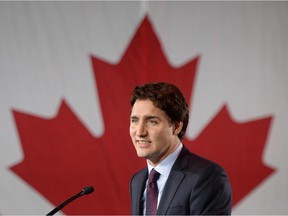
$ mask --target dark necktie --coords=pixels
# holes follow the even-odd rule
[[[158,198],[158,192],[157,181],[160,175],[156,170],[152,169],[149,175],[147,188],[146,197],[146,215],[156,215]]]

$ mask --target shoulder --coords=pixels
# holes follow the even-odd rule
[[[200,175],[205,178],[205,177],[212,176],[216,177],[217,176],[227,176],[226,172],[222,166],[215,162],[203,157],[196,154],[192,153],[184,146],[179,156],[176,161],[175,166],[182,170],[184,173],[192,175]]]

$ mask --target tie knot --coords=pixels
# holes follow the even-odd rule
[[[160,173],[159,173],[154,169],[152,169],[149,175],[148,182],[150,183],[154,182],[153,183],[157,182],[158,179],[160,175]]]

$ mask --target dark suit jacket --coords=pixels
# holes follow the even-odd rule
[[[231,215],[232,197],[230,183],[224,169],[215,163],[191,153],[189,151],[184,145],[183,148],[172,168],[170,174],[164,187],[164,190],[157,211],[157,215],[199,215],[204,214],[215,215],[219,214],[226,215]],[[145,168],[135,174],[132,178],[130,184],[130,192],[132,215],[139,215],[143,214],[143,193],[145,189],[145,185],[148,175],[148,170]]]

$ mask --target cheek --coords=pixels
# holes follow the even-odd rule
[[[135,135],[135,130],[131,125],[129,128],[129,133],[131,137]]]
[[[160,130],[156,132],[155,130],[155,133],[149,135],[152,135],[154,139],[162,143],[163,141],[163,144],[170,140],[171,140],[172,135],[172,131],[170,130]]]

